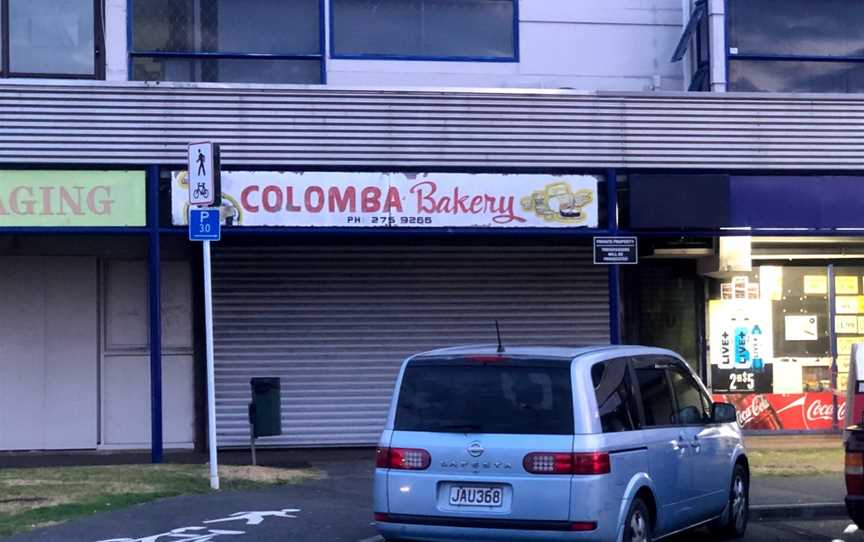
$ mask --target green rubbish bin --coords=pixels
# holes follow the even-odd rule
[[[282,435],[281,410],[281,378],[269,377],[267,378],[251,378],[252,400],[249,406],[249,416],[252,429],[252,438]]]

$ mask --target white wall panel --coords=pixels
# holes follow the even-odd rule
[[[5,296],[0,305],[0,320],[3,324],[0,343],[0,450],[42,449],[42,432],[39,428],[43,421],[45,361],[44,356],[45,321],[44,317],[45,295],[43,284],[43,266],[40,258],[0,257],[0,286]]]
[[[96,258],[46,258],[45,278],[46,300],[45,329],[45,398],[44,421],[42,426],[44,433],[44,449],[77,448],[93,448],[97,440],[98,340],[97,264]]]
[[[127,16],[127,0],[104,0],[104,27],[106,56],[105,54],[106,72],[106,79],[110,81],[123,81],[128,79]]]
[[[96,446],[97,428],[97,332],[96,261],[92,258],[32,257],[1,257],[0,262],[0,288],[5,293],[0,308],[0,382],[0,450],[30,450],[92,448]]]

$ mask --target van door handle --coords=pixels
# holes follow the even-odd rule
[[[699,453],[701,449],[701,444],[698,440],[698,436],[694,436],[694,440],[690,443],[690,446],[694,449],[695,449],[696,453]]]

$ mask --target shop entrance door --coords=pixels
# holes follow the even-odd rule
[[[702,369],[702,345],[704,314],[702,284],[696,271],[696,262],[691,260],[683,261],[643,260],[639,265],[626,268],[622,290],[625,318],[624,335],[628,343],[667,348],[680,354],[697,374],[704,377]]]

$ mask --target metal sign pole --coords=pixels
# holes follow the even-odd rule
[[[203,241],[203,263],[205,307],[206,359],[208,412],[208,432],[210,475],[210,487],[215,490],[219,490],[219,481],[217,457],[217,446],[215,400],[215,381],[214,358],[213,327],[210,241]]]

